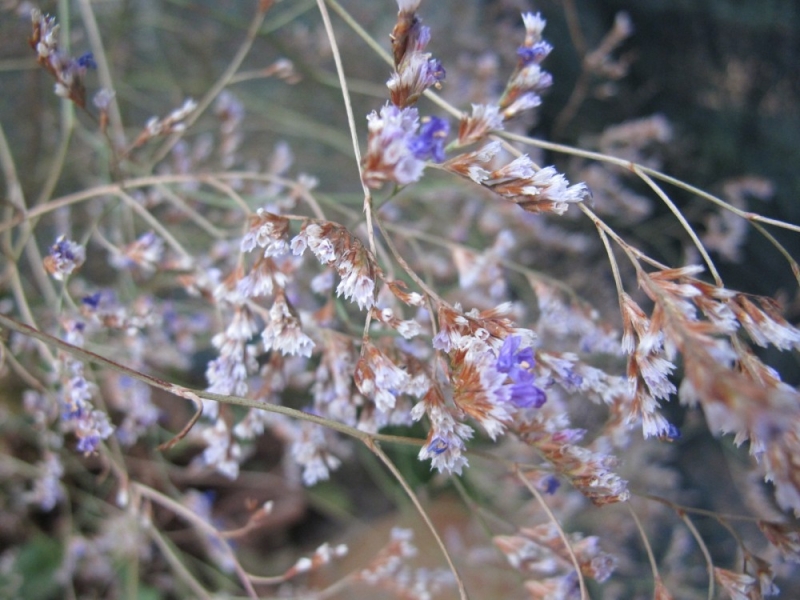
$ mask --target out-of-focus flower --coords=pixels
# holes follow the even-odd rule
[[[66,239],[63,234],[56,241],[43,261],[45,269],[57,280],[62,280],[81,267],[85,260],[86,256],[84,247],[73,241]]]

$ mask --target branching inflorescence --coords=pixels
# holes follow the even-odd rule
[[[35,10],[30,44],[40,65],[56,79],[55,93],[90,115],[109,149],[108,184],[28,208],[15,190],[3,229],[3,324],[8,365],[25,385],[23,409],[40,459],[22,502],[48,513],[66,502],[81,469],[114,481],[104,512],[138,531],[191,592],[199,598],[228,593],[187,568],[163,526],[173,517],[192,524],[209,559],[252,598],[279,584],[289,593],[324,599],[351,585],[372,586],[405,598],[430,598],[453,590],[468,595],[467,552],[443,541],[415,489],[422,484],[383,451],[382,445],[410,445],[433,481],[454,486],[472,509],[485,500],[489,535],[474,550],[499,549],[487,561],[498,569],[517,569],[530,598],[588,598],[587,578],[632,596],[617,565],[637,563],[632,538],[640,534],[652,562],[655,598],[669,598],[678,580],[660,574],[647,537],[655,532],[612,506],[626,503],[661,520],[670,509],[697,541],[711,578],[736,599],[775,594],[774,572],[800,560],[799,530],[789,514],[800,515],[800,396],[757,352],[758,347],[800,352],[800,331],[783,317],[776,302],[725,288],[702,243],[731,258],[740,256],[742,195],[721,216],[709,217],[702,241],[681,216],[714,281],[703,279],[700,265],[670,267],[646,255],[602,219],[609,214],[634,223],[649,213],[649,199],[628,188],[620,166],[626,166],[673,208],[659,184],[658,162],[639,160],[644,146],[669,142],[671,131],[661,115],[629,123],[600,136],[600,149],[627,154],[624,159],[551,145],[547,147],[584,157],[575,172],[588,183],[571,183],[559,167],[536,164],[539,141],[516,134],[554,80],[542,65],[554,48],[543,38],[546,21],[538,12],[521,15],[522,34],[507,83],[492,101],[454,107],[434,92],[446,93],[447,73],[417,0],[401,0],[392,36],[387,101],[357,126],[353,137],[364,144],[360,168],[365,216],[326,195],[316,177],[290,174],[293,158],[285,142],[277,145],[269,161],[243,161],[247,110],[233,90],[234,68],[201,101],[189,100],[163,118],[153,117],[128,140],[112,140],[105,134],[117,94],[102,88],[87,106],[86,71],[97,66],[90,52],[75,60],[60,50],[56,20]],[[220,476],[232,485],[263,466],[265,439],[278,442],[274,473],[287,489],[324,482],[355,455],[350,439],[362,442],[384,463],[416,507],[446,556],[447,569],[413,567],[412,531],[395,527],[386,546],[356,570],[310,592],[305,575],[345,558],[347,547],[324,545],[277,576],[251,575],[241,563],[235,540],[268,527],[275,506],[241,501],[249,520],[235,528],[215,517],[213,494],[204,493]],[[714,433],[749,448],[753,470],[772,485],[776,507],[755,514],[767,547],[760,556],[735,530],[732,517],[708,513],[735,537],[744,560],[738,571],[717,566],[691,522],[692,509],[659,478],[682,431],[674,420],[676,400]],[[569,282],[528,266],[556,253],[605,249],[611,265],[620,317],[581,299]],[[611,78],[624,77],[625,65],[609,56],[632,29],[623,15],[608,38],[584,60],[586,70]],[[583,522],[594,534],[564,531],[591,504],[610,514],[607,528]],[[196,415],[182,424],[175,399],[156,398],[153,387],[191,401]],[[272,2],[261,2],[238,61],[253,42]],[[560,219],[588,221],[599,237],[557,229]],[[87,578],[88,566],[75,557],[62,567],[64,580]],[[199,365],[205,380],[202,391],[183,384]],[[432,114],[426,95],[459,119]],[[216,134],[193,135],[191,126],[199,119]],[[97,546],[109,533],[73,537]],[[142,467],[143,458],[161,464],[158,477]],[[284,58],[279,72],[293,71]],[[171,440],[163,429],[181,430]],[[351,19],[333,0],[326,3]]]

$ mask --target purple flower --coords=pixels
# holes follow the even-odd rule
[[[534,385],[534,377],[532,373],[520,368],[513,368],[509,374],[512,381],[510,402],[520,408],[526,408],[530,407],[539,408],[546,402],[546,395],[544,391]]]
[[[532,348],[528,347],[520,349],[521,340],[520,336],[508,336],[504,341],[503,345],[499,351],[495,367],[499,373],[506,374],[510,382],[510,402],[519,408],[540,407],[546,402],[546,393],[534,384],[535,377],[531,370],[535,363]]]
[[[540,488],[545,494],[552,495],[560,486],[560,482],[556,476],[550,475],[543,479],[540,483]]]
[[[518,350],[521,343],[521,337],[515,335],[506,337],[498,355],[496,367],[498,371],[508,374],[512,368],[518,366],[522,363],[526,363],[531,368],[534,364],[534,358],[532,348],[528,347]]]
[[[445,160],[444,149],[444,143],[449,131],[449,123],[444,119],[437,117],[431,117],[423,122],[419,134],[413,137],[409,141],[409,149],[415,157],[421,160],[431,158],[436,162],[442,162]]]
[[[84,263],[86,256],[84,247],[71,240],[66,239],[62,234],[51,247],[48,255],[44,260],[44,267],[55,279],[62,280],[67,276],[71,274]]]
[[[430,443],[427,448],[428,452],[433,455],[440,455],[444,452],[450,447],[450,443],[446,440],[440,437],[435,437]]]
[[[82,298],[81,303],[88,308],[92,310],[96,310],[99,306],[101,298],[102,292],[97,292],[93,294]]]
[[[681,433],[678,427],[671,423],[669,423],[667,429],[663,432],[661,436],[663,440],[671,442],[679,440],[681,437]]]
[[[548,43],[544,41],[540,41],[532,46],[520,46],[517,51],[517,55],[523,64],[527,65],[535,63],[539,63],[547,57],[552,50],[552,46]]]
[[[75,60],[76,64],[80,67],[86,69],[91,69],[93,70],[97,68],[97,65],[93,56],[92,52],[86,52]]]
[[[78,451],[84,454],[90,454],[95,452],[100,442],[100,437],[97,435],[88,435],[80,439],[79,439],[76,447]]]

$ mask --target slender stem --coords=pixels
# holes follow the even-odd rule
[[[634,171],[662,200],[681,224],[684,229],[688,234],[704,260],[718,287],[723,287],[723,282],[711,258],[694,230],[688,222],[683,214],[660,186],[655,183],[652,179],[637,166],[635,166]]]
[[[713,600],[715,589],[715,582],[713,561],[708,548],[699,532],[689,516],[685,512],[679,511],[678,515],[690,531],[698,545],[704,557],[706,563],[709,579],[708,600]]]
[[[624,290],[618,264],[614,255],[607,235],[605,231],[598,227],[597,231],[600,236],[608,256],[609,261],[611,266],[620,305],[622,308],[622,301],[624,294]]]
[[[153,166],[165,158],[171,150],[183,136],[186,130],[190,128],[205,111],[229,83],[238,70],[251,48],[264,21],[267,11],[258,9],[248,29],[244,40],[233,59],[224,72],[198,103],[197,107],[184,121],[186,126],[184,130],[171,135],[156,152],[147,171],[151,171]]]
[[[258,600],[258,596],[248,575],[237,559],[233,551],[218,530],[193,511],[171,498],[146,485],[139,483],[131,483],[132,490],[145,497],[161,505],[189,522],[205,533],[215,538],[224,545],[233,563],[238,576],[249,597],[253,599]]]
[[[115,90],[112,80],[111,71],[100,32],[90,0],[79,0],[81,14],[97,67],[98,75],[101,85],[109,91]],[[115,144],[121,147],[125,142],[125,137],[122,119],[116,95],[111,100],[108,112],[110,125],[115,137]]]
[[[637,515],[631,506],[630,502],[626,500],[625,505],[633,519],[639,532],[649,560],[654,580],[659,581],[660,577],[656,561],[650,544],[641,522]]]
[[[179,254],[185,259],[193,262],[192,256],[170,232],[156,217],[145,208],[138,203],[135,199],[126,193],[120,190],[116,195],[126,203],[151,227]]]
[[[193,594],[197,597],[203,600],[213,600],[215,596],[208,592],[186,567],[167,541],[157,528],[151,525],[147,528],[147,532],[160,551],[162,555],[179,578],[183,580],[192,590]]]
[[[581,596],[581,600],[588,600],[589,598],[584,577],[579,562],[569,541],[565,533],[558,520],[550,508],[546,503],[540,492],[536,489],[520,470],[518,465],[515,465],[513,470],[522,483],[527,488],[540,504],[556,528],[575,569],[579,584]]]
[[[98,354],[71,344],[32,327],[0,314],[0,327],[31,337],[49,346],[63,351],[78,359],[102,366],[172,394],[191,401],[196,405],[200,399],[213,400],[221,403],[263,410],[284,415],[291,418],[308,421],[332,429],[363,442],[369,439],[406,445],[423,446],[426,440],[422,439],[383,434],[371,434],[342,423],[281,405],[271,404],[236,396],[223,395],[189,388],[163,380],[128,367]]]
[[[385,230],[380,219],[376,217],[376,224],[392,254],[401,267],[416,284],[431,298],[441,305],[450,307],[450,304],[443,299],[424,281],[410,267],[402,256],[397,250],[391,238]]]
[[[371,191],[364,180],[361,154],[357,130],[353,113],[351,99],[338,46],[325,2],[327,0],[317,0],[318,5],[326,31],[333,56],[344,102],[355,157],[360,180],[364,196],[363,208],[366,220],[369,247],[373,255],[377,255],[372,218],[373,209]]]
[[[401,485],[420,514],[423,520],[435,539],[445,558],[456,580],[459,591],[460,598],[463,600],[468,600],[467,592],[462,579],[460,576],[444,543],[419,499],[399,470],[383,451],[378,443],[368,438],[365,443],[370,450],[385,464],[395,478]]]

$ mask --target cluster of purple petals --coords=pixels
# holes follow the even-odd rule
[[[497,371],[506,375],[511,381],[510,387],[511,391],[510,402],[519,408],[539,408],[546,402],[546,393],[534,384],[535,377],[531,370],[534,364],[533,350],[529,347],[520,349],[521,340],[520,336],[507,336],[498,354],[497,361],[495,367]]]
[[[524,65],[537,64],[543,61],[553,49],[552,45],[545,41],[541,41],[530,46],[520,46],[517,51],[517,55]]]
[[[445,119],[437,117],[429,117],[422,125],[418,134],[410,138],[408,145],[410,151],[417,159],[424,160],[431,159],[436,162],[441,162],[445,161],[444,143],[449,132],[449,124]]]

